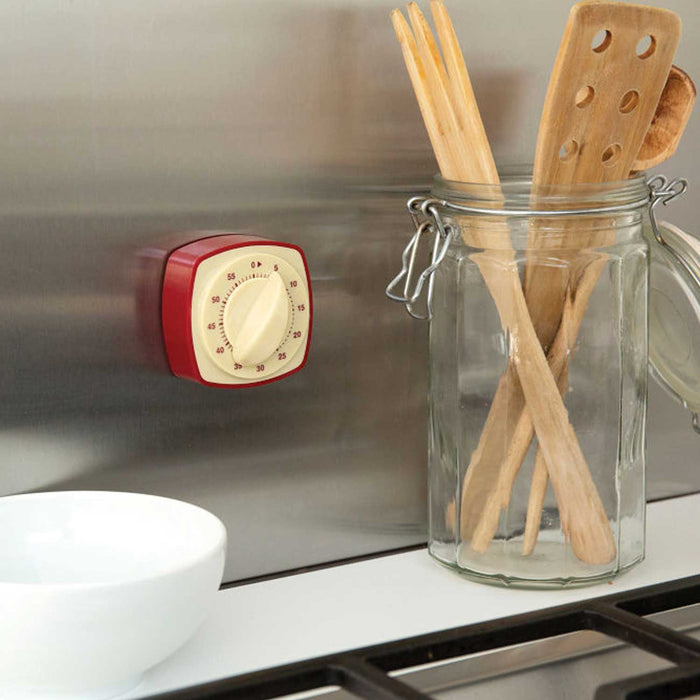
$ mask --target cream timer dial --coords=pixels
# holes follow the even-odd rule
[[[232,386],[261,383],[282,377],[300,368],[306,359],[311,321],[311,303],[307,268],[301,250],[294,246],[240,236],[240,245],[212,252],[197,263],[191,279],[190,332],[191,347],[199,377],[191,377],[208,384]],[[167,327],[164,284],[163,330]],[[215,246],[215,241],[204,247]],[[235,236],[222,236],[228,240]]]
[[[200,300],[193,308],[193,329],[196,335],[195,349],[206,353],[216,366],[231,375],[247,379],[262,379],[272,376],[287,365],[305,342],[308,329],[308,295],[303,277],[292,265],[277,254],[256,252],[237,255],[232,251],[217,271],[204,275],[201,285],[194,284]]]

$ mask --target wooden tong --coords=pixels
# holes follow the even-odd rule
[[[513,349],[510,359],[520,383],[560,506],[562,527],[577,557],[589,564],[605,564],[614,558],[616,550],[612,529],[563,403],[560,392],[530,318],[506,226],[489,233],[489,241],[482,240],[477,230],[472,245],[489,251],[473,255],[496,306],[502,325],[511,335]],[[423,16],[415,3],[409,4],[409,15],[415,36],[399,11],[394,9],[391,16],[409,74],[441,172],[447,179],[497,184],[497,174],[478,112],[454,30],[441,0],[432,0],[431,6],[445,57],[443,63],[436,43]]]

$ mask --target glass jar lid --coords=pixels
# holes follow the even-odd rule
[[[663,243],[653,236],[649,239],[651,264],[649,307],[649,360],[652,373],[657,380],[672,396],[693,413],[693,426],[700,433],[700,241],[671,224],[662,221],[657,227]]]

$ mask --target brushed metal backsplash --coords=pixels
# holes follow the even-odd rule
[[[97,3],[88,0],[6,1],[0,8],[0,377],[0,493],[73,488],[132,490],[172,496],[204,505],[225,520],[230,540],[227,581],[423,542],[425,535],[426,328],[382,296],[410,228],[402,203],[407,192],[429,180],[434,165],[387,16],[393,4],[378,0],[348,0],[269,2],[214,0],[180,3],[161,0]],[[311,269],[316,316],[309,363],[301,373],[279,383],[236,392],[208,389],[155,371],[143,358],[137,297],[139,251],[166,232],[194,229],[246,230],[302,245]],[[548,74],[569,6],[568,1],[466,3],[455,0],[449,5],[461,36],[496,155],[521,163],[531,159]],[[700,489],[696,439],[683,412],[654,388],[651,399],[649,439],[650,497]],[[700,74],[700,22],[694,0],[667,1],[686,21],[678,64]],[[695,119],[678,154],[663,170],[700,183]],[[669,218],[693,232],[697,207],[691,196],[668,212]]]

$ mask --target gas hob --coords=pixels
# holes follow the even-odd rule
[[[382,698],[499,699],[511,696],[523,700],[693,697],[700,689],[700,528],[696,527],[700,494],[649,504],[647,560],[609,583],[582,588],[543,591],[501,588],[468,581],[434,563],[423,549],[261,581],[245,583],[220,591],[217,609],[198,635],[170,659],[148,673],[141,686],[126,697],[177,700],[240,698]]]
[[[395,700],[424,700],[430,698],[506,697],[505,692],[517,693],[520,699],[556,697],[593,698],[600,700],[689,698],[700,692],[700,575],[624,593],[416,637],[288,665],[159,696],[162,700],[231,699],[310,697],[341,699],[356,697]]]

